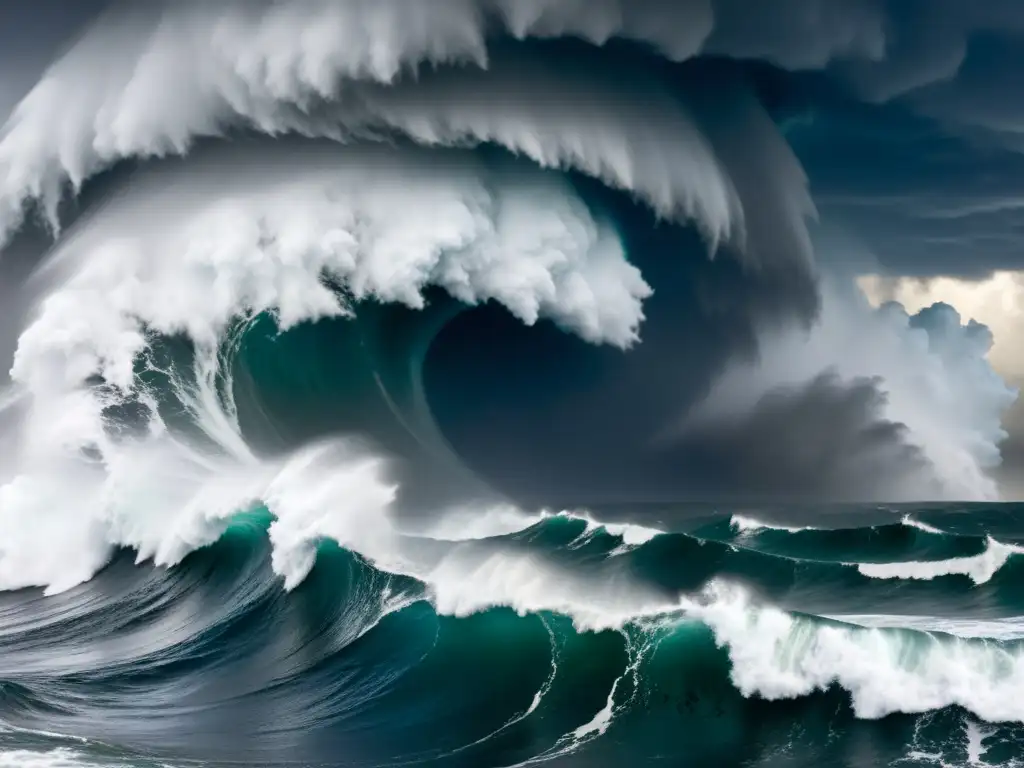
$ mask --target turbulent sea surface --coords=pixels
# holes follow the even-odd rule
[[[258,508],[234,519],[218,540],[170,569],[134,565],[131,553],[120,554],[89,583],[46,599],[36,590],[7,593],[1,598],[2,766],[329,766],[694,765],[1016,765],[1021,757],[1023,623],[1020,619],[1024,529],[1019,505],[931,507],[723,510],[692,506],[685,531],[595,524],[581,516],[562,514],[470,541],[431,541],[439,559],[432,582],[386,572],[352,551],[325,542],[305,582],[288,593],[270,567],[266,514]],[[571,586],[585,575],[588,592]],[[808,517],[828,527],[802,527]]]

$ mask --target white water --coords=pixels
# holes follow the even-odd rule
[[[47,751],[17,750],[0,751],[0,768],[135,768],[136,762],[93,757],[64,747]],[[177,768],[171,763],[158,762],[151,764],[156,768]]]
[[[621,545],[614,550],[614,554],[621,554],[646,543],[663,534],[665,532],[655,528],[629,523],[614,523],[595,519],[592,514],[585,510],[579,510],[571,512],[561,512],[558,516],[585,522],[586,528],[580,539],[588,538],[602,531],[621,540]]]
[[[711,627],[718,643],[726,649],[733,664],[732,681],[745,696],[759,696],[771,700],[799,697],[837,684],[849,693],[857,717],[877,719],[893,712],[918,713],[958,704],[987,722],[1024,722],[1024,701],[1015,693],[1024,682],[1024,652],[1019,644],[1004,645],[990,641],[949,638],[912,630],[829,625],[815,619],[800,617],[752,601],[745,591],[730,584],[713,583],[700,603],[687,604],[686,613]]]
[[[927,533],[938,534],[943,534],[945,533],[941,530],[916,519],[908,514],[903,516],[900,521],[902,525],[915,528]]]
[[[980,555],[936,561],[914,561],[891,563],[857,564],[858,572],[868,577],[878,579],[899,579],[930,580],[940,577],[952,575],[966,575],[977,585],[987,583],[1012,556],[1024,553],[1024,548],[1012,545],[1004,544],[988,537],[985,550]]]
[[[446,512],[443,518],[422,523],[415,531],[418,536],[448,541],[481,540],[519,533],[553,518],[561,518],[583,522],[586,527],[580,538],[587,537],[601,531],[620,539],[624,548],[633,548],[641,545],[664,533],[660,530],[636,524],[604,522],[596,520],[591,513],[585,510],[563,511],[556,513],[545,510],[531,514],[511,505],[498,505],[488,508],[487,514],[482,516],[478,507],[457,508]]]
[[[988,749],[984,744],[984,740],[995,733],[994,729],[986,728],[980,726],[972,721],[968,721],[965,727],[967,743],[967,752],[968,764],[972,766],[982,766],[986,764],[984,757]]]
[[[738,514],[733,514],[730,519],[730,525],[740,533],[755,533],[762,530],[771,530],[795,533],[805,531],[822,530],[811,526],[787,526],[777,523],[764,522],[748,515]],[[924,532],[941,535],[946,532],[915,519],[908,514],[901,517],[900,524],[909,527],[915,528]]]
[[[95,762],[69,749],[59,748],[48,751],[38,751],[20,750],[0,751],[0,768],[117,768],[117,763]]]
[[[55,64],[18,107],[0,141],[0,239],[20,224],[25,200],[39,198],[52,217],[66,181],[76,185],[122,158],[185,154],[198,137],[221,135],[232,128],[250,128],[271,135],[293,133],[351,141],[397,133],[427,146],[459,146],[496,142],[547,167],[574,168],[642,197],[665,217],[696,218],[713,243],[742,232],[743,215],[731,183],[699,129],[676,100],[653,84],[633,83],[626,89],[527,60],[502,64],[487,52],[485,10],[472,0],[412,5],[391,2],[353,3],[230,1],[213,4],[189,1],[148,3],[112,11]],[[567,13],[563,3],[490,2],[511,30],[525,37],[576,34],[599,41],[618,34],[661,43],[684,56],[694,52],[709,22],[674,18],[672,46],[649,12],[637,12],[618,0],[602,0],[603,12]],[[415,82],[403,85],[401,75],[415,66],[446,63],[468,65],[435,77],[426,65]],[[680,31],[697,43],[679,47]],[[795,190],[806,204],[806,191]]]
[[[770,530],[787,532],[792,533],[814,530],[812,527],[790,527],[775,523],[766,523],[751,517],[739,514],[733,514],[730,519],[730,526],[742,534],[749,534],[764,530]]]

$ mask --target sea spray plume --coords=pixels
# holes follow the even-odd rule
[[[1018,699],[1010,693],[1024,674],[1017,653],[1001,644],[919,633],[904,629],[871,629],[850,626],[820,624],[815,620],[756,603],[744,589],[718,580],[709,585],[701,600],[687,604],[687,613],[711,626],[718,644],[727,649],[732,663],[731,679],[745,696],[758,695],[770,700],[796,698],[837,684],[851,694],[853,709],[861,718],[880,718],[895,712],[914,713],[959,705],[989,722],[1020,721],[1024,715]]]
[[[451,1],[410,5],[393,3],[257,2],[204,3],[194,0],[182,3],[117,5],[96,23],[21,102],[0,138],[0,165],[5,171],[4,189],[0,190],[0,230],[9,236],[31,200],[39,201],[55,226],[60,198],[68,183],[76,190],[89,177],[123,159],[185,153],[196,139],[246,128],[273,135],[292,133],[349,140],[396,132],[429,144],[499,143],[544,165],[578,169],[638,195],[665,216],[696,218],[715,244],[743,226],[731,187],[678,103],[655,88],[609,88],[600,80],[589,83],[551,68],[502,73],[501,63],[488,58],[479,3]],[[432,75],[417,66],[462,63],[461,71]],[[495,82],[479,75],[485,66]]]
[[[685,101],[654,72],[624,62],[613,68],[585,48],[572,59],[548,58],[539,50],[532,57],[514,53],[495,54],[485,69],[444,70],[410,84],[398,83],[392,87],[368,86],[354,88],[346,107],[346,121],[394,131],[426,146],[497,144],[548,168],[580,171],[614,188],[631,192],[664,219],[697,224],[713,252],[724,241],[742,247],[745,211],[732,182],[716,154],[711,142],[685,107]],[[775,132],[774,126],[757,125],[758,129]]]
[[[860,447],[881,457],[888,451],[903,451],[909,461],[891,463],[892,476],[878,487],[893,498],[991,499],[996,496],[995,484],[985,473],[999,462],[999,444],[1005,437],[1000,418],[1016,399],[1016,391],[1006,385],[985,359],[992,339],[985,327],[973,322],[963,325],[954,309],[940,304],[912,317],[895,304],[876,311],[860,296],[837,289],[834,283],[826,290],[820,322],[806,334],[768,334],[763,337],[758,362],[737,364],[717,383],[708,399],[689,414],[684,430],[715,431],[717,424],[748,446],[758,444],[743,439],[744,429],[775,422],[764,420],[764,408],[789,392],[793,429],[811,429],[817,418],[799,418],[801,409],[813,403],[814,386],[799,394],[805,382],[827,372],[837,392],[856,389],[858,377],[873,377],[873,383],[860,379],[876,391],[870,400],[876,405],[852,416],[860,421],[859,434],[874,436],[877,444],[862,443]],[[827,471],[847,472],[842,464],[859,451],[840,451]],[[826,455],[812,450],[803,469],[810,471]]]
[[[881,381],[864,378],[840,379],[833,369],[805,382],[776,385],[760,394],[750,408],[711,416],[698,411],[688,421],[681,439],[685,454],[701,452],[701,464],[711,468],[721,484],[743,489],[746,499],[761,497],[782,500],[804,500],[808,499],[898,501],[941,496],[933,468],[920,449],[908,442],[913,438],[907,427],[886,418],[887,403]]]
[[[70,40],[107,5],[106,0],[83,0],[71,2],[64,0],[43,0],[43,4],[31,8],[18,4],[8,4],[0,8],[0,30],[12,33],[0,36],[0,124],[4,123],[11,111],[24,95],[29,92],[52,61],[57,58]]]

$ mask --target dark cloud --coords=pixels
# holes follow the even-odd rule
[[[873,269],[898,275],[984,277],[994,270],[1023,268],[1024,258],[1019,245],[1024,228],[1024,108],[1019,97],[1024,68],[1024,4],[1007,0],[906,0],[818,3],[811,0],[789,0],[741,9],[731,2],[715,2],[717,25],[707,47],[721,55],[746,58],[746,72],[787,128],[787,136],[810,178],[812,193],[823,221],[854,233],[877,259]]]
[[[810,179],[811,190],[823,222],[843,229],[860,239],[878,263],[862,265],[869,271],[924,277],[940,275],[981,278],[996,270],[1024,268],[1024,258],[1019,245],[1024,226],[1024,153],[992,133],[941,120],[919,109],[912,98],[875,106],[839,96],[833,91],[822,97],[822,82],[805,89],[806,80],[793,84],[805,90],[802,101],[790,94],[791,101],[801,104],[803,119],[787,122],[787,136]],[[831,254],[820,251],[818,259],[827,264]]]
[[[801,386],[776,388],[763,396],[750,411],[696,424],[684,433],[681,444],[674,448],[682,466],[688,466],[692,483],[713,497],[743,496],[797,500],[827,498],[842,501],[921,499],[922,488],[934,487],[934,499],[942,496],[941,487],[932,476],[930,464],[918,448],[909,443],[906,426],[885,419],[884,383],[876,379],[841,380],[837,374],[827,371]]]

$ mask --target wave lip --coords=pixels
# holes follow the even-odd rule
[[[987,722],[1024,722],[1024,701],[1014,693],[1024,682],[1024,655],[1019,644],[963,639],[905,629],[867,628],[825,623],[819,618],[788,614],[775,608],[756,605],[743,590],[722,581],[711,584],[702,602],[688,604],[686,612],[711,626],[718,644],[727,648],[732,664],[731,680],[745,696],[757,695],[770,700],[794,698],[839,685],[851,695],[854,712],[859,718],[876,719],[896,712],[919,713],[959,705]]]
[[[1024,554],[1024,547],[1001,543],[987,536],[985,551],[975,556],[928,562],[914,561],[891,563],[863,563],[855,565],[861,574],[870,578],[879,579],[930,580],[946,576],[959,575],[968,576],[977,586],[986,583],[1015,555]]]
[[[583,522],[586,529],[581,536],[589,536],[601,531],[620,539],[624,547],[633,547],[641,545],[665,533],[659,529],[630,523],[616,523],[601,521],[585,510],[565,510],[555,513],[545,510],[530,515],[512,504],[490,506],[483,512],[475,507],[449,510],[439,519],[417,530],[417,535],[447,541],[482,540],[520,533],[553,519]]]
[[[942,535],[945,532],[913,517],[909,513],[901,518],[901,524],[906,526],[915,528],[926,533]]]
[[[749,534],[764,530],[794,533],[816,530],[815,528],[807,526],[787,526],[775,523],[767,523],[746,515],[740,514],[733,514],[730,519],[730,526],[741,534]]]

